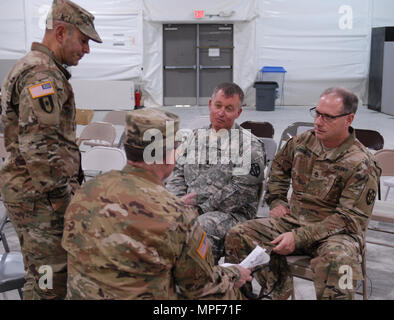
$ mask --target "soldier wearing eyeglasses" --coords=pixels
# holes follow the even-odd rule
[[[363,250],[364,236],[374,203],[381,172],[372,155],[355,137],[355,130],[351,127],[358,105],[358,98],[351,92],[343,88],[329,88],[322,93],[316,107],[310,110],[314,120],[314,128],[289,139],[285,145],[278,153],[273,161],[271,174],[265,199],[270,207],[270,217],[245,222],[231,229],[226,236],[226,262],[236,263],[240,261],[257,245],[272,249],[269,267],[260,272],[257,277],[264,293],[270,291],[272,299],[287,299],[293,287],[292,278],[286,260],[286,255],[310,255],[317,299],[353,299],[357,281],[362,279],[359,257]],[[287,194],[291,184],[292,188],[290,199]],[[347,281],[341,281],[344,274]]]

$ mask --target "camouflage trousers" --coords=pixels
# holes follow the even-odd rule
[[[359,256],[360,257],[358,242],[351,236],[344,234],[337,234],[316,243],[310,247],[295,251],[291,255],[311,255],[311,266],[314,276],[314,283],[317,299],[353,299],[356,287],[357,281],[362,279]],[[274,246],[268,243],[281,234],[297,227],[293,224],[289,225],[279,218],[262,218],[248,221],[232,228],[227,234],[225,241],[226,262],[238,264],[258,245],[268,249]],[[293,289],[293,282],[291,273],[285,256],[271,252],[269,265],[254,275],[265,293],[269,292],[272,299],[288,299]],[[352,270],[349,274],[351,280],[345,278],[341,266],[350,267],[344,270]]]
[[[243,222],[247,220],[244,216],[216,211],[207,212],[199,216],[198,220],[202,228],[206,233],[211,245],[212,252],[215,264],[217,264],[221,257],[225,256],[224,249],[224,243],[226,234],[228,230],[237,224]]]
[[[4,202],[9,217],[15,229],[19,239],[25,267],[25,272],[24,299],[29,300],[52,299],[64,299],[66,294],[67,276],[67,254],[61,245],[64,221],[64,213],[71,199],[71,194],[64,197],[55,199],[38,199],[30,201],[14,203]]]

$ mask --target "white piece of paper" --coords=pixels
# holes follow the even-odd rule
[[[209,48],[208,51],[208,56],[211,57],[219,57],[220,55],[220,48]]]
[[[268,263],[270,260],[270,256],[266,253],[266,249],[263,248],[259,246],[256,246],[256,247],[239,265],[243,266],[242,267],[250,269],[255,267],[261,265]],[[226,263],[219,265],[225,267],[233,266],[234,264],[229,263]]]

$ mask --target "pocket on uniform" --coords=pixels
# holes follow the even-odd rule
[[[310,173],[309,174],[309,169],[311,169],[311,165],[309,159],[302,154],[296,154],[293,161],[292,172],[291,170],[292,186],[294,191],[297,192],[304,192],[306,189],[308,185]]]
[[[14,223],[15,223],[19,225],[20,224],[24,225],[30,222],[34,208],[34,200],[31,200],[31,201],[4,203],[5,207],[6,207],[8,216],[14,225]]]
[[[335,184],[336,177],[331,175],[329,176],[321,176],[317,174],[312,173],[312,175],[306,191],[309,194],[316,196],[321,199],[327,200],[332,198],[337,193],[333,192]]]
[[[71,194],[65,194],[63,197],[59,198],[55,198],[48,196],[47,199],[48,203],[54,212],[59,212],[64,214],[65,211],[67,207],[71,200]]]

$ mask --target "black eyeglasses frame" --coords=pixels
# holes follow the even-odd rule
[[[352,114],[352,112],[342,114],[334,116],[333,115],[329,115],[324,113],[320,113],[316,108],[318,107],[313,107],[309,109],[310,113],[311,114],[313,118],[317,118],[318,116],[322,116],[324,121],[325,120],[332,121],[338,118],[346,116]]]

